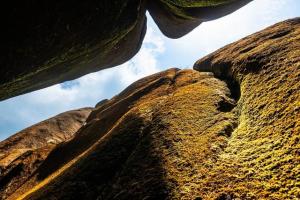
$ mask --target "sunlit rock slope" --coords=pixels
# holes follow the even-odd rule
[[[206,194],[208,198],[214,198],[221,192],[225,194],[243,199],[300,199],[300,77],[300,18],[296,18],[275,25],[223,48],[200,60],[195,64],[194,69],[201,71],[213,71],[217,77],[238,82],[240,86],[241,96],[236,107],[239,112],[238,125],[228,142],[226,147],[204,178],[200,182],[198,186],[202,188],[201,193]]]
[[[72,139],[61,143],[53,149],[21,187],[14,191],[7,199],[92,199],[202,199],[206,200],[257,199],[300,199],[300,178],[300,92],[300,19],[296,18],[275,25],[227,46],[197,61],[193,70],[170,69],[144,78],[134,83],[112,99],[103,101],[97,105],[88,117],[85,124],[77,132]]]
[[[225,82],[217,79],[210,73],[203,73],[192,70],[171,69],[166,71],[147,77],[133,84],[117,96],[98,107],[90,115],[85,126],[81,128],[74,138],[70,142],[63,143],[51,152],[34,176],[17,191],[11,198],[12,200],[27,191],[21,198],[30,199],[72,199],[76,198],[83,199],[141,199],[146,198],[163,199],[169,197],[175,198],[187,195],[192,195],[188,188],[193,182],[193,176],[204,173],[201,167],[205,160],[213,160],[217,158],[217,152],[221,152],[225,148],[228,139],[236,126],[236,113],[231,110],[235,107],[236,102],[230,95],[230,91]],[[32,190],[32,185],[36,185]]]

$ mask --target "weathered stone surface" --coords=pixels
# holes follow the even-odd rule
[[[132,199],[289,199],[300,199],[299,181],[300,177],[300,142],[300,104],[300,67],[300,19],[296,18],[275,25],[227,46],[200,60],[194,66],[195,70],[170,69],[139,80],[131,85],[118,95],[107,101],[102,101],[89,116],[84,126],[80,128],[72,139],[62,143],[50,152],[37,169],[8,199]]]
[[[66,112],[32,126],[17,133],[4,141],[0,142],[0,199],[4,199],[11,194],[27,180],[34,172],[57,144],[71,139],[78,130],[83,124],[92,110],[92,108],[84,108],[82,109]]]
[[[136,54],[142,43],[146,29],[146,20],[145,13],[148,6],[151,14],[155,18],[162,31],[169,36],[181,36],[188,32],[202,21],[217,18],[234,11],[249,1],[244,0],[222,1],[215,3],[217,1],[199,1],[195,2],[183,1],[174,1],[176,9],[170,7],[170,1],[119,0],[83,1],[74,1],[64,0],[60,1],[42,0],[19,1],[13,0],[1,8],[1,22],[2,26],[0,66],[0,101],[5,99],[49,86],[58,83],[80,77],[82,75],[118,65],[126,61]],[[182,21],[177,12],[178,8],[187,15]],[[174,13],[172,19],[164,13]],[[161,22],[157,19],[165,19],[166,21]],[[179,29],[174,28],[177,24]],[[190,9],[186,9],[189,4]]]
[[[226,83],[215,78],[209,73],[202,73],[192,70],[171,69],[145,78],[131,85],[120,94],[95,109],[89,117],[85,126],[84,125],[72,140],[59,146],[51,153],[32,178],[25,183],[10,199],[14,199],[27,191],[20,199],[72,199],[76,198],[83,199],[142,199],[149,196],[154,199],[175,198],[182,196],[178,191],[184,191],[184,185],[190,181],[189,174],[198,173],[197,169],[205,159],[214,159],[214,151],[219,151],[225,147],[227,139],[235,126],[235,114],[229,110],[223,111],[220,105],[235,105],[235,100],[230,98],[230,91],[227,87]],[[214,150],[208,148],[214,143]],[[29,191],[34,186],[33,190]]]

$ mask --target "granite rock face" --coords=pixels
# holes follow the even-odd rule
[[[34,172],[57,144],[71,139],[78,130],[84,123],[92,109],[93,108],[82,108],[82,109],[66,112],[34,125],[15,134],[4,141],[0,142],[0,199],[4,199],[11,194],[27,180]]]
[[[101,101],[87,118],[86,122],[71,139],[56,145],[33,173],[6,199],[119,199],[222,199],[300,199],[299,181],[300,177],[300,154],[299,150],[300,128],[300,93],[300,20],[297,18],[279,23],[227,46],[197,61],[193,70],[170,69],[144,78],[134,83],[112,99]]]
[[[69,80],[74,79],[86,74],[121,64],[128,60],[138,52],[144,37],[146,29],[146,9],[148,9],[163,32],[170,37],[178,37],[187,33],[201,22],[217,18],[229,13],[251,1],[249,0],[228,0],[216,1],[212,0],[206,1],[200,0],[196,1],[134,0],[127,0],[75,1],[63,0],[58,2],[49,0],[39,1],[40,0],[20,1],[12,0],[1,8],[1,23],[3,27],[1,39],[0,74],[0,100],[2,100]]]

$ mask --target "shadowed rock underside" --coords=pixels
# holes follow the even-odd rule
[[[45,0],[41,1],[37,0],[20,1],[12,0],[0,8],[0,19],[3,27],[1,41],[0,72],[1,76],[0,83],[0,100],[2,100],[49,86],[65,81],[74,79],[86,74],[115,66],[124,63],[136,54],[140,48],[146,31],[146,8],[151,13],[161,30],[169,37],[179,37],[187,33],[204,21],[221,17],[232,12],[246,4],[252,0],[224,0],[220,1],[208,0],[187,1],[177,0],[173,1],[159,0],[103,0],[77,1],[63,0],[59,1]]]

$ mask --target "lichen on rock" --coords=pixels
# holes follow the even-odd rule
[[[196,70],[213,72],[218,77],[222,79],[231,79],[239,82],[241,90],[241,97],[237,105],[239,109],[239,125],[235,130],[224,152],[220,154],[219,158],[200,185],[209,199],[214,198],[220,193],[230,194],[233,198],[250,199],[296,199],[300,198],[299,180],[300,182],[299,142],[300,126],[299,122],[300,116],[299,104],[300,100],[299,90],[300,86],[300,19],[296,18],[284,21],[227,46],[197,61],[194,67]]]

